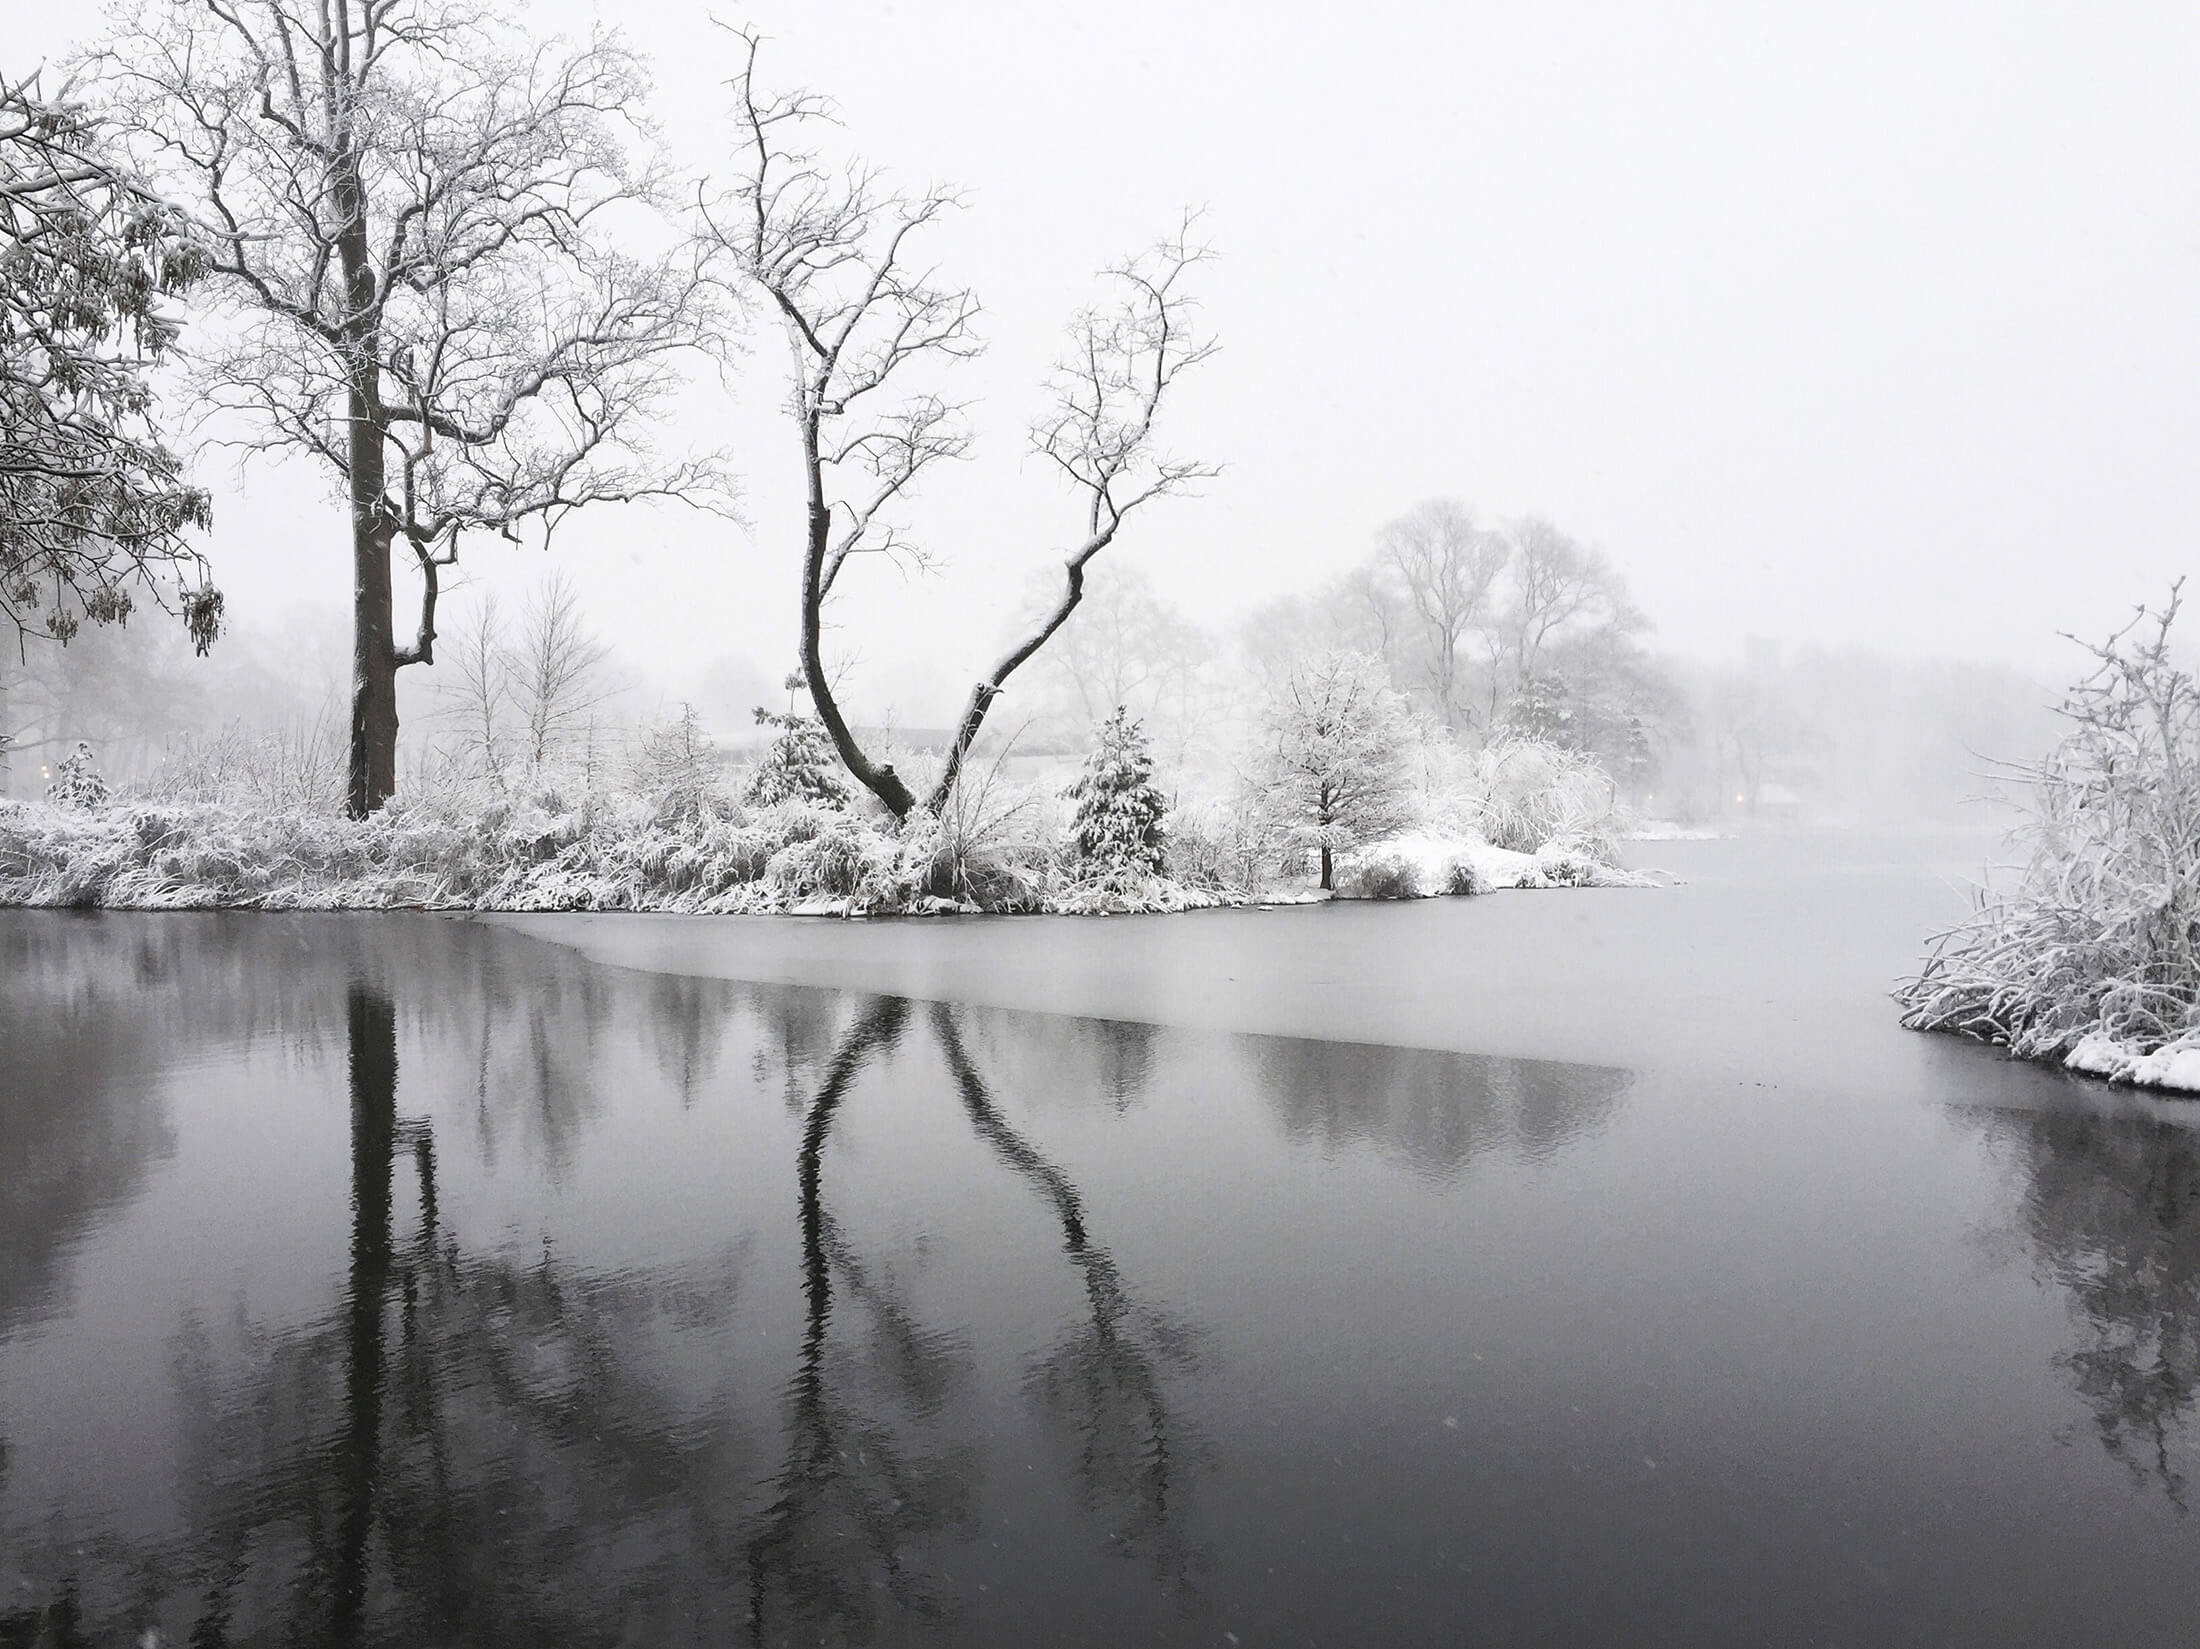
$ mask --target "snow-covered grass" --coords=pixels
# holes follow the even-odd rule
[[[2074,690],[2064,709],[2072,730],[2031,776],[2033,807],[2022,833],[2030,861],[2014,889],[1981,889],[1971,918],[1935,938],[1922,971],[1897,991],[1906,1026],[1969,1036],[2008,1047],[2014,1054],[2121,1081],[2200,1093],[2200,687],[2170,660],[2169,636],[2179,603],[2171,602],[2095,650],[2096,672]]]
[[[1339,898],[1402,899],[1471,895],[1506,889],[1534,889],[1564,887],[1646,887],[1659,885],[1654,877],[1617,868],[1566,842],[1550,842],[1531,854],[1501,847],[1477,837],[1411,832],[1347,854],[1336,872],[1336,893]]]
[[[1315,898],[1304,833],[1249,794],[1166,810],[1156,869],[1146,821],[1110,851],[1096,851],[1090,794],[1004,782],[997,765],[975,772],[941,813],[892,829],[881,811],[836,792],[756,786],[688,742],[675,751],[659,737],[649,760],[589,763],[515,787],[446,765],[423,768],[388,808],[360,822],[333,811],[333,778],[314,741],[261,749],[237,738],[195,749],[138,793],[112,796],[86,762],[83,781],[38,803],[0,802],[0,903],[81,907],[323,909],[408,907],[709,913],[1159,912]],[[1523,851],[1492,843],[1457,821],[1480,817],[1490,798],[1470,784],[1422,794],[1414,811],[1432,822],[1342,856],[1336,888],[1340,897],[1418,897],[1522,887],[1637,885],[1642,880],[1610,867],[1610,823],[1569,797],[1537,800],[1520,777],[1529,765],[1516,748],[1496,764],[1515,839],[1529,839],[1528,817],[1566,828]]]

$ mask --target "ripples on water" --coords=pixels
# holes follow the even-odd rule
[[[2200,1155],[2185,1128],[2084,1112],[1773,1110],[1614,1069],[1184,1030],[619,971],[516,935],[434,918],[0,917],[0,1642],[554,1644],[1634,1641],[2052,1641],[2115,1608],[2123,1642],[2176,1641],[2200,1595],[2188,1501],[2200,1326]]]

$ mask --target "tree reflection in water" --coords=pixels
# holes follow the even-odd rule
[[[907,1001],[888,997],[863,1010],[835,1049],[807,1113],[797,1162],[805,1323],[800,1365],[788,1392],[789,1446],[776,1497],[748,1545],[750,1635],[754,1642],[872,1640],[888,1605],[936,1618],[943,1601],[904,1557],[911,1540],[967,1516],[977,1463],[971,1448],[925,1446],[960,1358],[954,1340],[922,1331],[888,1282],[865,1266],[824,1206],[823,1154],[835,1118],[866,1063],[895,1046],[908,1016]],[[831,1334],[836,1277],[869,1331],[864,1348],[836,1350]]]
[[[1083,1202],[1069,1176],[1005,1121],[967,1051],[952,1008],[942,1002],[931,1009],[932,1025],[974,1129],[1000,1160],[1032,1186],[1062,1225],[1064,1252],[1083,1278],[1088,1315],[1070,1335],[1034,1362],[1029,1381],[1044,1410],[1070,1433],[1075,1474],[1088,1506],[1103,1512],[1121,1551],[1152,1556],[1162,1581],[1181,1587],[1188,1581],[1188,1555],[1182,1545],[1175,1498],[1185,1466],[1201,1456],[1165,1399],[1163,1370],[1190,1367],[1193,1337],[1188,1327],[1132,1299],[1108,1250],[1089,1239]],[[1143,1038],[1136,1044],[1143,1056],[1151,1044]]]
[[[842,1106],[895,1055],[914,1019],[907,1001],[872,1001],[833,1035],[843,999],[797,990],[648,990],[649,1005],[672,1012],[646,1034],[684,1106],[714,1067],[726,1016],[744,998],[806,1097],[796,1167],[803,1340],[783,1401],[781,1465],[764,1471],[763,1417],[720,1347],[742,1297],[739,1255],[653,1271],[590,1271],[554,1250],[469,1252],[444,1220],[434,1124],[399,1110],[401,1033],[413,1023],[478,1085],[484,1156],[506,1120],[533,1134],[553,1175],[589,1114],[599,1028],[631,1017],[627,988],[484,966],[478,974],[410,975],[434,1001],[399,1010],[399,969],[322,970],[292,1024],[318,1047],[332,985],[343,994],[341,1080],[349,1111],[349,1239],[340,1300],[296,1328],[187,1318],[171,1344],[181,1467],[173,1537],[127,1537],[76,1507],[14,1568],[29,1588],[0,1611],[0,1644],[135,1641],[150,1627],[197,1649],[258,1642],[537,1644],[862,1642],[962,1634],[941,1544],[973,1535],[985,1457],[965,1333],[924,1323],[886,1255],[866,1254],[829,1207],[826,1156]],[[1057,1223],[1076,1292],[1075,1329],[1027,1358],[1027,1388],[1103,1541],[1183,1580],[1182,1482],[1199,1456],[1166,1396],[1170,1373],[1188,1364],[1188,1332],[1136,1301],[1068,1174],[1006,1120],[952,1009],[923,1018],[951,1079],[944,1090],[920,1072],[916,1090],[954,1103],[991,1156],[1034,1190]],[[1147,1040],[1127,1039],[1111,1104],[1143,1080]],[[459,933],[444,966],[472,969],[477,935]]]
[[[1400,1156],[1418,1172],[1445,1179],[1485,1152],[1501,1151],[1528,1161],[1541,1161],[1601,1127],[1615,1115],[1634,1077],[1624,1069],[1355,1043],[1272,1037],[1243,1038],[1239,1045],[1291,1137],[1334,1145],[1365,1141]]]
[[[2078,1329],[2078,1341],[2059,1358],[2105,1449],[2140,1480],[2157,1482],[2181,1512],[2188,1507],[2189,1480],[2179,1458],[2187,1452],[2195,1398],[2200,1392],[2200,1135],[2189,1127],[2119,1116],[2072,1113],[1992,1112],[1980,1117],[1986,1134],[2007,1148],[2020,1176],[2016,1220],[2037,1276],[2063,1291]]]
[[[352,1237],[344,1303],[336,1319],[281,1340],[246,1379],[221,1378],[204,1329],[187,1327],[178,1359],[197,1453],[191,1524],[197,1532],[198,1601],[189,1631],[195,1649],[252,1641],[538,1644],[670,1639],[710,1619],[708,1578],[732,1546],[718,1485],[740,1481],[747,1456],[722,1393],[684,1404],[649,1361],[663,1332],[723,1322],[735,1302],[734,1282],[585,1272],[556,1256],[466,1255],[438,1220],[434,1139],[427,1121],[397,1115],[397,1022],[387,997],[355,984],[347,1002],[352,1160]],[[419,1217],[404,1237],[396,1213],[396,1163],[408,1154],[419,1184]]]

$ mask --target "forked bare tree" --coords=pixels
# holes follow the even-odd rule
[[[1456,729],[1465,715],[1461,652],[1468,635],[1489,617],[1495,587],[1512,551],[1501,535],[1480,525],[1466,506],[1450,500],[1431,500],[1386,525],[1379,536],[1379,566],[1402,594],[1412,628],[1417,629],[1427,683],[1446,726]]]
[[[133,179],[65,87],[48,97],[36,82],[0,80],[0,613],[18,632],[67,642],[83,624],[126,620],[137,591],[181,612],[202,654],[220,627],[221,599],[189,534],[209,523],[208,495],[183,480],[181,465],[154,427],[148,373],[177,339],[174,299],[205,272],[207,257],[182,218]]]
[[[758,35],[735,30],[743,61],[732,85],[738,148],[733,186],[703,212],[710,236],[783,322],[794,357],[792,411],[799,429],[808,494],[800,605],[801,658],[818,712],[848,770],[899,819],[916,811],[918,799],[891,766],[871,761],[854,738],[821,652],[825,605],[850,559],[871,554],[922,562],[924,552],[901,521],[902,506],[923,472],[970,449],[962,408],[923,383],[933,366],[976,353],[974,294],[941,282],[916,256],[924,234],[959,202],[952,190],[898,191],[867,163],[829,164],[811,146],[815,132],[834,123],[833,105],[815,92],[768,93],[757,80]],[[1080,540],[1064,553],[1062,593],[974,685],[924,808],[937,815],[954,789],[969,750],[1007,679],[1045,645],[1082,600],[1087,569],[1134,511],[1216,472],[1211,466],[1163,455],[1153,441],[1156,417],[1180,375],[1212,355],[1215,345],[1198,329],[1188,273],[1210,256],[1189,215],[1176,232],[1139,257],[1106,272],[1114,301],[1080,314],[1050,384],[1050,405],[1031,430],[1032,449],[1063,475],[1080,501]]]
[[[568,45],[464,0],[126,0],[113,35],[92,63],[149,172],[210,231],[211,284],[233,313],[203,349],[203,390],[213,404],[248,415],[248,449],[303,451],[335,473],[349,508],[355,635],[347,807],[358,816],[379,807],[395,788],[396,671],[434,658],[439,582],[468,534],[545,533],[581,505],[662,496],[715,500],[718,470],[709,460],[664,461],[646,445],[651,426],[677,381],[677,354],[712,334],[716,295],[682,245],[659,257],[622,248],[671,241],[655,215],[666,203],[666,180],[650,161],[643,66],[613,35]],[[393,614],[392,557],[400,543],[422,586],[414,638],[400,645]]]

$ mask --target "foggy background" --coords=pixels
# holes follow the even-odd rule
[[[1070,499],[1022,452],[1042,373],[1095,275],[1200,205],[1222,259],[1201,272],[1205,319],[1224,347],[1167,411],[1166,447],[1226,466],[1199,496],[1140,517],[1093,567],[1093,631],[1110,592],[1150,591],[1208,727],[1227,724],[1281,600],[1333,616],[1328,587],[1369,556],[1381,526],[1427,498],[1461,499],[1490,521],[1533,511],[1609,555],[1682,706],[1648,811],[1703,818],[1743,811],[1855,820],[1949,815],[1990,755],[2033,755],[2054,730],[2046,708],[2084,661],[2057,633],[2102,636],[2180,572],[2195,504],[2196,372],[2200,18],[2190,7],[1751,7],[1209,6],[1195,13],[1136,0],[1071,15],[987,5],[760,4],[718,11],[767,35],[776,83],[818,86],[842,105],[847,145],[910,183],[954,181],[971,201],[932,241],[946,278],[977,287],[988,353],[956,374],[980,436],[974,459],[927,477],[912,518],[940,567],[911,581],[881,563],[853,567],[835,606],[852,713],[913,730],[944,725],[1077,529]],[[689,699],[726,736],[779,691],[793,656],[800,495],[778,332],[764,324],[722,382],[701,373],[672,438],[731,450],[743,479],[745,525],[672,506],[588,511],[541,550],[471,544],[443,608],[447,635],[491,592],[515,613],[553,566],[571,577],[635,721]],[[341,704],[348,590],[340,512],[320,475],[206,450],[197,472],[217,493],[211,551],[235,627],[205,662],[151,615],[0,675],[12,717],[40,716],[7,781],[34,792],[45,739],[94,738],[123,775],[179,732],[236,719],[304,722]],[[728,143],[721,98],[735,59],[701,5],[527,6],[541,31],[615,24],[655,60],[664,140],[683,166],[708,174]],[[11,16],[12,63],[58,62],[97,17]],[[1004,731],[1062,721],[1068,685],[1059,666],[1003,699]],[[446,663],[402,676],[408,738],[428,731]]]

